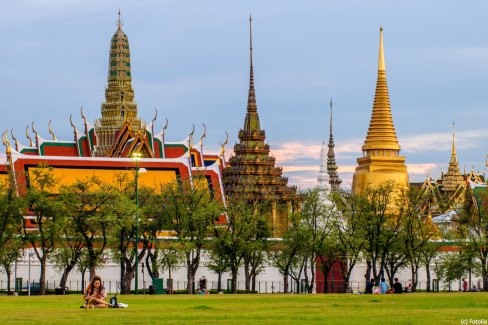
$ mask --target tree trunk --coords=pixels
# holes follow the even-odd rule
[[[324,285],[323,283],[324,294],[328,294],[328,273],[329,273],[328,271],[324,271],[323,273],[324,277]]]
[[[289,267],[287,267],[284,273],[284,293],[287,294],[288,292],[288,281]]]
[[[5,268],[5,269],[7,276],[7,294],[10,295],[11,295],[11,284],[10,286],[12,272],[10,268]]]
[[[173,292],[173,282],[172,278],[171,267],[168,267],[168,279],[169,283],[167,283],[167,287],[170,294],[174,293]]]
[[[252,273],[254,274],[251,274],[251,293],[255,293],[256,291],[256,274]]]
[[[233,294],[237,294],[237,284],[238,268],[234,267],[232,267],[231,270],[231,289]]]
[[[366,272],[364,276],[365,278],[365,286],[371,278],[372,265],[371,260],[368,259],[366,263],[367,265]],[[392,281],[390,278],[390,283],[392,286]]]
[[[244,265],[245,281],[245,289],[247,293],[249,293],[251,288],[250,281],[251,283],[251,272],[250,261],[245,261]]]
[[[192,294],[194,293],[193,290],[194,276],[192,271],[190,255],[191,254],[187,253],[187,288],[186,290],[188,294]]]
[[[218,279],[217,292],[221,292],[222,290],[221,279],[222,281],[222,273],[220,270],[218,273]]]
[[[79,271],[81,271],[82,279],[81,284],[82,292],[85,293],[85,278],[86,268],[83,268]]]
[[[40,285],[40,295],[45,295],[46,293],[46,285],[45,281],[46,269],[46,254],[43,254],[42,258],[40,260],[41,267],[40,280],[39,279]]]
[[[483,291],[488,291],[488,274],[486,274],[483,278]],[[479,288],[478,289],[479,291]]]
[[[430,267],[430,263],[428,263],[425,265],[426,269],[426,277],[427,281],[426,286],[426,291],[429,292],[431,291],[431,280]]]
[[[130,292],[132,281],[134,277],[134,269],[130,268],[128,268],[128,271],[122,276],[121,281],[121,294],[130,294]]]
[[[68,276],[71,270],[73,269],[74,265],[72,267],[71,263],[70,265],[66,267],[63,271],[63,273],[61,277],[60,284],[59,286],[62,288],[63,287],[65,287],[67,282]]]

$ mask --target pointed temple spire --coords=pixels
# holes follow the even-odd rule
[[[121,13],[120,8],[118,12],[118,16],[117,23],[118,29],[121,29],[123,25],[123,23],[121,17]]]
[[[384,53],[383,44],[383,28],[380,28],[380,40],[378,66],[378,76],[372,114],[368,131],[363,147],[362,146],[363,151],[372,149],[389,150],[399,151],[400,147],[398,142],[392,117],[387,84]]]
[[[239,142],[234,145],[234,154],[229,160],[229,164],[225,167],[223,180],[226,197],[231,199],[239,197],[244,198],[251,202],[266,202],[271,203],[271,211],[267,217],[274,234],[281,234],[288,226],[289,214],[296,205],[297,199],[296,188],[288,185],[288,179],[282,175],[282,168],[275,165],[275,158],[270,155],[270,146],[265,142],[266,138],[265,130],[261,130],[255,97],[252,47],[252,17],[249,17],[250,53],[250,69],[249,92],[244,127],[238,134]]]
[[[249,86],[249,90],[247,108],[247,112],[245,121],[244,130],[250,132],[261,132],[259,117],[257,111],[257,106],[254,85],[253,57],[252,36],[252,17],[250,14],[249,21],[250,48],[250,69]]]
[[[334,147],[335,147],[332,128],[333,128],[332,118],[332,114],[333,104],[332,99],[330,99],[330,133],[329,138],[327,158],[327,172],[330,178],[329,182],[331,186],[331,191],[337,191],[340,189],[340,185],[342,181],[339,177],[337,171],[337,167],[335,159],[335,154]]]
[[[452,132],[452,141],[451,158],[451,163],[456,163],[458,162],[456,153],[455,142],[455,124],[453,121]]]
[[[451,156],[447,172],[443,176],[443,188],[442,186],[443,191],[455,191],[459,187],[465,187],[466,185],[464,178],[461,173],[459,167],[458,162],[455,145],[455,131],[454,129],[455,125],[453,122],[452,131],[452,139]]]
[[[119,9],[117,23],[117,29],[111,40],[109,57],[108,80],[108,85],[105,91],[105,102],[102,103],[101,111],[102,117],[95,122],[96,132],[100,141],[97,145],[95,156],[105,156],[109,154],[110,150],[114,144],[118,133],[124,123],[128,123],[134,132],[141,130],[145,130],[145,124],[137,117],[137,105],[134,99],[134,91],[132,87],[130,51],[128,38],[122,29],[122,24],[121,15]]]
[[[369,186],[375,186],[388,181],[392,181],[402,186],[408,185],[408,175],[407,168],[405,164],[405,157],[400,157],[400,146],[397,137],[393,121],[390,104],[387,84],[385,60],[383,42],[383,29],[381,26],[380,35],[378,65],[378,73],[372,113],[368,130],[362,149],[363,153],[363,157],[357,159],[358,165],[353,176],[353,192],[360,193]]]

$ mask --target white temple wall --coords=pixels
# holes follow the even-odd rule
[[[257,276],[256,291],[263,293],[283,292],[283,278],[275,267],[267,266],[263,272]],[[107,291],[112,292],[118,291],[117,284],[120,280],[120,265],[109,261],[97,270],[97,274],[101,276]],[[364,291],[365,281],[366,263],[359,263],[355,267],[350,279],[350,283],[354,293]],[[218,276],[203,265],[207,256],[203,255],[195,278],[196,286],[201,277],[205,276],[207,283],[207,289],[217,289]],[[16,264],[16,277],[23,279],[23,287],[27,287],[29,272],[28,254],[29,250],[25,250],[24,258]],[[173,289],[183,291],[186,287],[186,267],[184,263],[177,269],[172,271],[173,279]],[[58,287],[62,272],[55,268],[53,264],[47,262],[46,280],[49,290]],[[71,291],[81,290],[82,277],[80,272],[75,268],[69,274],[67,285]],[[31,258],[30,269],[30,282],[39,282],[40,264],[35,255]],[[139,289],[148,288],[152,281],[146,269],[139,266]],[[405,268],[396,274],[403,286],[407,285],[411,278],[410,268]],[[425,268],[420,268],[418,289],[425,290],[426,284]],[[245,290],[244,268],[240,268],[238,278],[238,289]],[[5,289],[7,285],[7,278],[3,269],[0,273],[0,289]],[[227,280],[232,278],[228,272],[222,276],[222,287],[225,292],[227,288]],[[473,275],[471,284],[479,288],[482,283],[481,278]],[[461,286],[460,280],[451,282],[451,291],[458,291]],[[164,280],[165,287],[169,272],[165,271],[159,274]],[[289,282],[289,290],[297,290],[294,282],[290,277]],[[448,284],[440,283],[440,291],[449,289]],[[15,266],[11,281],[11,287],[14,288]],[[431,269],[431,280],[436,278],[434,273]],[[85,275],[85,281],[89,278],[88,270]]]

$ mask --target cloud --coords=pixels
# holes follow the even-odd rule
[[[433,133],[429,134],[422,134],[413,136],[405,137],[400,140],[400,145],[405,152],[419,152],[442,151],[450,150],[452,143],[452,133]],[[480,140],[484,138],[488,138],[488,130],[471,130],[469,131],[462,131],[455,134],[455,144],[457,149],[468,149],[476,147],[477,143],[476,140]]]

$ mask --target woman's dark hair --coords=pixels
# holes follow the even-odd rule
[[[94,289],[94,285],[93,285],[96,280],[100,281],[100,286],[99,290],[101,291],[103,287],[102,286],[102,281],[100,276],[96,275],[95,275],[90,282],[86,290],[87,291],[89,291],[89,295],[93,295]]]

